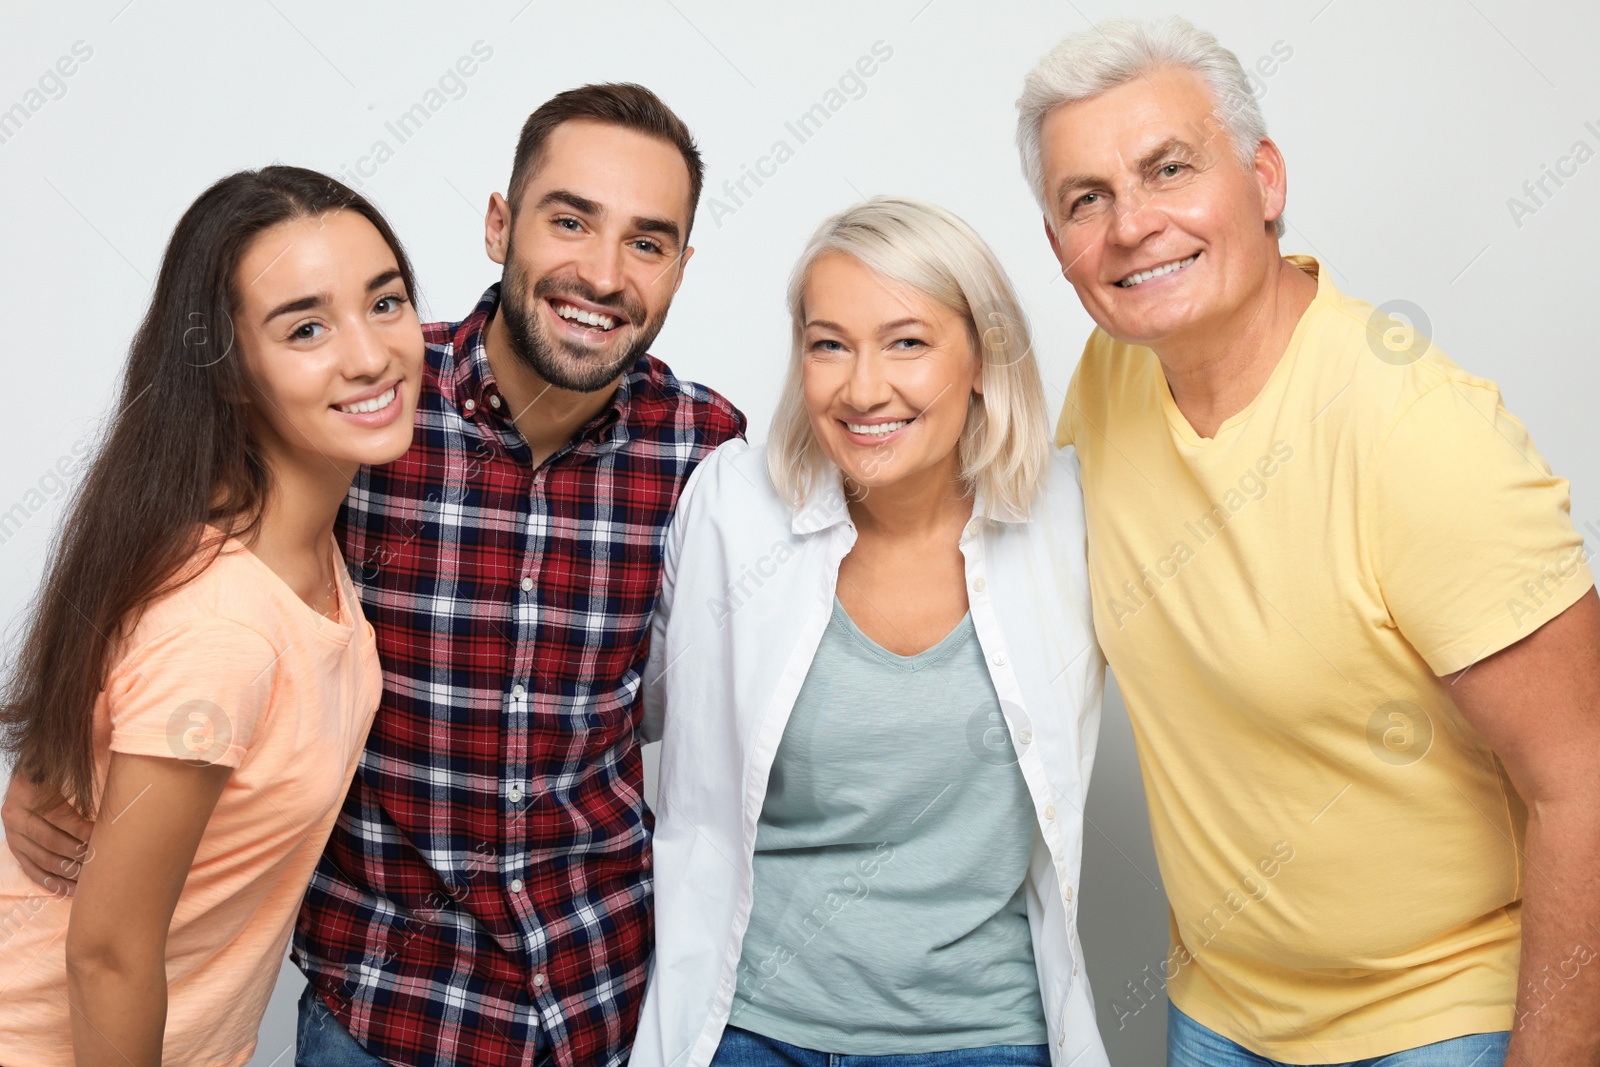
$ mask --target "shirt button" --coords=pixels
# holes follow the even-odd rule
[[[1005,666],[1007,661],[1005,655],[997,652],[992,658],[992,662],[997,666]]]
[[[542,988],[546,983],[546,976],[542,973],[538,973],[534,975],[533,980],[534,986]]]
[[[498,411],[502,406],[502,402],[500,396],[496,394],[490,396],[490,405]]]
[[[1070,884],[1065,887],[1065,898],[1070,903],[1073,897],[1073,890]]]
[[[1052,805],[1047,805],[1044,810],[1044,815],[1047,820],[1054,820],[1056,815],[1056,808]]]
[[[509,788],[507,794],[509,800],[514,803],[519,802],[523,799],[524,794],[522,788],[517,784],[512,784]]]
[[[534,583],[532,577],[524,577],[521,581],[520,586],[523,591],[527,592],[532,590]]]
[[[510,890],[515,893],[520,893],[524,887],[524,882],[520,879],[513,879],[509,884]]]
[[[475,399],[469,398],[463,402],[463,410],[470,415],[475,411],[476,407]]]
[[[1024,745],[1031,743],[1032,736],[1030,731],[1026,729],[1022,729],[1018,733],[1016,738],[1018,743]]]
[[[526,690],[521,684],[513,685],[512,692],[512,696],[520,698],[525,696]]]
[[[973,582],[972,587],[975,592],[982,593],[986,590],[986,580],[980,576]]]

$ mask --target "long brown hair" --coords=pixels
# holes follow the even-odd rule
[[[389,225],[367,200],[340,182],[313,170],[277,165],[228,175],[203,192],[180,219],[164,254],[148,313],[132,341],[118,400],[107,434],[71,503],[0,702],[0,747],[15,760],[15,769],[63,796],[85,816],[92,817],[96,800],[92,712],[119,647],[149,605],[197,575],[223,548],[220,539],[202,544],[197,534],[208,525],[247,539],[256,531],[271,484],[246,405],[250,382],[235,348],[232,314],[238,305],[234,273],[256,235],[278,223],[339,210],[355,211],[371,221],[395,255],[408,295],[415,299],[415,281],[408,259]]]

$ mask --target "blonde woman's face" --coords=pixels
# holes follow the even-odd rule
[[[834,252],[823,255],[813,265],[805,282],[802,388],[813,431],[824,453],[856,484],[867,489],[888,486],[913,475],[939,472],[954,477],[958,468],[957,448],[973,393],[981,391],[981,362],[975,355],[966,318],[915,290],[879,276],[849,255]]]

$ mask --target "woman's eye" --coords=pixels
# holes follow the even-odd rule
[[[833,352],[837,352],[842,350],[842,346],[838,341],[829,339],[814,341],[810,348],[814,351]]]
[[[404,298],[396,295],[387,295],[380,298],[374,305],[374,310],[381,314],[388,314],[399,310],[404,303]]]
[[[296,327],[289,336],[291,340],[309,340],[318,336],[318,331],[325,332],[326,328],[319,323],[307,322]]]
[[[900,350],[908,350],[925,346],[925,342],[919,339],[913,338],[902,338],[892,343],[894,347],[905,346]]]

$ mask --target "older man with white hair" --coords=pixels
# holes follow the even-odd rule
[[[1063,273],[1096,323],[1059,418],[1059,442],[1075,444],[1082,462],[1096,631],[1126,699],[1144,774],[1155,847],[1171,906],[1169,1064],[1593,1065],[1600,1059],[1600,608],[1567,493],[1491,383],[1463,372],[1405,320],[1340,293],[1314,258],[1279,255],[1287,173],[1235,54],[1177,18],[1164,23],[1110,22],[1066,38],[1029,75],[1019,103],[1018,146]]]

